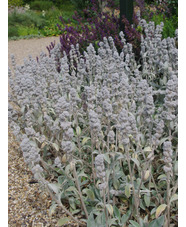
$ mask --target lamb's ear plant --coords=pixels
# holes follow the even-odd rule
[[[140,23],[145,35],[141,40],[141,56],[140,63],[135,60],[131,45],[127,43],[121,31],[120,35],[123,46],[122,52],[118,53],[112,37],[104,38],[97,53],[91,43],[82,56],[79,51],[78,45],[71,47],[69,58],[64,54],[59,63],[59,46],[55,46],[49,57],[42,53],[37,61],[29,57],[22,66],[17,66],[13,59],[13,71],[9,70],[9,124],[20,144],[24,159],[31,169],[35,177],[50,195],[53,200],[50,210],[51,214],[60,207],[70,218],[60,219],[58,223],[67,223],[70,219],[82,226],[94,227],[129,226],[167,226],[177,222],[177,148],[177,51],[175,40],[170,38],[162,40],[161,35],[163,24],[157,27],[141,19]],[[77,213],[80,218],[76,217]]]

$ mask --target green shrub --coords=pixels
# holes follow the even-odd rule
[[[72,4],[76,7],[77,10],[81,10],[87,8],[87,7],[90,3],[90,1],[86,0],[71,0]]]
[[[54,19],[59,19],[59,16],[62,16],[62,13],[59,9],[55,8],[54,9],[50,9],[46,12],[45,17],[45,19],[49,20]]]
[[[51,0],[53,3],[57,8],[62,8],[65,4],[65,6],[69,4],[71,2],[68,0]]]
[[[166,18],[165,23],[164,29],[163,32],[163,37],[165,38],[170,37],[174,37],[175,33],[175,31],[178,27],[178,18],[177,16],[173,16],[170,20],[170,18]]]
[[[22,6],[23,4],[23,0],[8,0],[8,7],[14,6],[12,7],[18,6]]]
[[[50,24],[49,25],[44,27],[41,31],[41,34],[45,36],[57,36],[61,34],[61,33],[57,27],[56,24],[52,23]]]
[[[51,6],[54,6],[52,2],[48,1],[35,1],[30,3],[30,8],[34,10],[38,10],[42,11],[43,10],[47,10],[51,8],[53,7]]]
[[[15,36],[19,36],[17,27],[15,26],[9,26],[8,29],[8,36],[9,38]]]
[[[162,32],[163,38],[171,37],[174,37],[175,35],[175,31],[178,27],[178,17],[175,15],[170,18],[164,17],[163,13],[158,15],[154,15],[152,19],[152,21],[154,21],[156,25],[161,23],[163,20],[164,24],[163,33]]]
[[[31,0],[23,0],[24,5],[29,4],[29,6],[32,1],[33,0]]]
[[[154,4],[155,2],[155,0],[145,0],[145,3],[150,4]]]
[[[62,9],[64,11],[74,11],[76,8],[75,9],[74,4],[72,4],[71,0],[63,0],[65,1],[59,0],[52,0],[53,4],[56,8],[61,10]]]
[[[24,13],[17,13],[15,10],[13,13],[8,16],[8,25],[11,26],[15,26],[13,25],[18,24],[24,26],[29,26],[27,27],[34,25],[36,27],[41,28],[46,25],[46,20],[40,15],[36,14],[36,13],[31,11]]]
[[[74,9],[72,8],[73,10],[66,11],[66,7],[65,10],[65,11],[54,8],[56,9],[51,9],[47,11],[45,15],[45,20],[46,18],[47,24],[39,31],[45,36],[56,36],[61,34],[61,32],[56,25],[59,23],[59,17],[62,17],[66,22],[69,26],[69,24],[68,20],[71,19],[74,12]],[[70,22],[70,25],[73,26],[75,21],[73,19],[71,24]]]
[[[65,10],[61,10],[54,8],[56,9],[51,9],[46,12],[45,19],[49,21],[54,21],[55,19],[55,26],[58,22],[59,24],[59,18],[61,15],[63,19],[64,19],[67,23],[69,19],[72,19],[72,17],[74,14],[74,7],[71,6],[70,8],[70,6],[68,7],[69,6],[65,7]]]
[[[171,11],[173,15],[177,15],[178,17],[178,0],[168,0],[168,4]]]
[[[32,24],[30,20],[26,15],[27,14],[17,13],[15,10],[12,14],[8,15],[8,25],[12,26],[16,24],[20,24],[29,26],[30,25]]]
[[[36,35],[40,34],[39,33],[39,32],[38,28],[34,27],[35,26],[27,27],[23,26],[19,26],[18,29],[18,35],[21,36]]]

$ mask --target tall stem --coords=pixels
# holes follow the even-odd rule
[[[92,163],[91,161],[92,167],[92,172],[94,185],[96,185],[95,181],[96,175],[95,177],[96,173],[95,175],[94,161],[94,157],[93,152],[94,152],[93,145],[93,135],[91,130],[91,155]]]
[[[152,174],[151,173],[151,178],[153,182],[153,184],[157,193],[157,195],[159,199],[161,202],[162,204],[164,201],[164,200],[160,193],[158,191],[158,187],[157,189],[156,183]]]
[[[105,217],[106,223],[106,227],[108,227],[108,220],[106,219],[108,219],[107,215],[106,204],[106,191],[104,188],[103,193],[104,207]]]
[[[174,185],[173,192],[172,190],[172,194],[173,196],[176,192],[178,188],[178,179]]]
[[[115,178],[115,156],[114,154],[113,161],[113,181]],[[115,153],[116,153],[118,149],[117,144],[118,146],[117,141],[118,133],[117,132],[117,128],[116,130],[116,135],[115,148]],[[114,194],[113,196],[113,204],[114,206],[116,202],[116,198]]]
[[[167,223],[168,221],[167,225],[170,226],[170,174],[168,171],[167,176]]]
[[[158,191],[158,189],[155,182],[153,175],[151,173],[151,178],[153,182],[153,184],[157,193],[157,195],[159,199],[161,202],[162,204],[164,200],[161,195]],[[142,154],[145,161],[145,162],[149,162],[149,166],[150,166],[151,162],[150,160],[150,162],[148,161],[145,155],[143,150],[142,149],[140,145],[139,147],[140,151]]]
[[[110,123],[108,120],[108,124],[107,135],[107,149],[108,155],[110,150],[109,147],[110,149],[109,142],[110,144],[108,134],[110,130]],[[107,180],[108,184],[108,204],[110,201],[110,195],[109,182],[109,176],[111,175],[109,175]],[[108,169],[110,169],[110,165],[108,163]]]
[[[113,158],[113,181],[114,183],[115,175],[115,155]],[[116,198],[114,194],[113,196],[113,204],[114,206],[116,202]]]
[[[77,136],[77,140],[79,153],[80,155],[80,159],[82,159],[82,154],[81,149],[80,140],[79,136]]]
[[[85,204],[83,200],[83,195],[82,197],[81,189],[79,183],[77,174],[76,169],[75,163],[72,163],[73,167],[73,173],[75,180],[77,189],[78,189],[80,200],[84,211],[87,219],[88,219],[88,214]]]
[[[139,205],[139,199],[137,197],[135,190],[133,178],[131,166],[130,162],[130,158],[128,146],[126,146],[126,155],[128,164],[130,177],[130,181],[132,185],[132,187],[133,191],[132,189],[134,199],[136,214],[137,219],[139,222],[139,213],[138,209]]]
[[[170,226],[170,172],[167,172],[166,176],[167,174],[167,223],[168,221],[167,225]],[[171,143],[172,137],[171,130],[169,127],[169,140]]]

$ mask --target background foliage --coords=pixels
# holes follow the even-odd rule
[[[12,7],[18,6],[22,6],[23,4],[23,0],[8,0],[8,5],[9,7],[14,6]]]

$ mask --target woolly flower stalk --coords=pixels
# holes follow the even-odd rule
[[[85,86],[85,90],[87,99],[87,103],[88,109],[94,109],[95,105],[96,98],[95,93],[95,88],[92,84],[91,86]]]
[[[102,154],[98,155],[97,155],[95,159],[95,166],[97,178],[101,180],[101,184],[99,184],[99,189],[102,190],[106,189],[107,185],[106,180],[105,176],[106,177],[105,167],[104,162],[104,155]]]
[[[60,114],[62,111],[69,111],[70,105],[66,100],[64,97],[61,97],[58,101],[55,106],[55,109],[56,113]]]
[[[66,130],[64,132],[63,138],[66,140],[70,140],[68,141],[72,140],[72,139],[74,135],[73,129],[71,127]]]
[[[128,145],[130,141],[129,139],[130,129],[130,125],[128,121],[128,112],[123,108],[121,112],[120,111],[119,119],[120,125],[117,127],[119,127],[120,135],[121,133],[122,142],[124,145]]]
[[[130,143],[130,139],[129,139],[131,135],[137,140],[137,132],[136,121],[133,115],[129,114],[129,112],[125,109],[123,108],[119,115],[118,122],[118,127],[120,132],[121,138],[122,143],[126,146],[127,145]]]
[[[164,100],[164,104],[165,110],[163,113],[164,116],[166,120],[171,121],[175,120],[177,115],[178,97],[178,79],[176,75],[172,75],[172,76],[168,82],[167,81],[166,90],[166,95]]]
[[[44,119],[45,123],[48,128],[51,128],[53,124],[53,120],[52,119],[48,114],[44,113]]]
[[[89,122],[91,129],[95,134],[100,132],[101,130],[101,125],[100,121],[98,117],[98,115],[94,110],[90,110],[89,113]]]
[[[70,118],[71,114],[67,111],[64,111],[61,115],[60,113],[59,119],[60,117],[60,124],[64,132],[63,133],[63,138],[61,144],[61,146],[64,152],[69,156],[66,156],[70,158],[70,157],[73,151],[73,146],[72,139],[74,135],[73,130],[71,127],[72,122],[71,124]],[[68,107],[68,105],[65,105],[65,107]]]
[[[53,99],[57,101],[60,97],[59,94],[59,88],[58,84],[57,84],[53,82],[53,83],[50,84],[50,89],[49,87],[50,94]]]
[[[152,94],[152,88],[149,88],[146,93],[145,96],[145,110],[144,108],[145,121],[148,123],[150,123],[152,119],[151,118],[152,114],[153,115],[155,109],[154,104],[154,102]]]
[[[34,166],[31,170],[34,175],[34,177],[36,180],[40,180],[40,175],[43,171],[43,168],[38,164]]]
[[[108,134],[109,139],[109,143],[112,144],[116,143],[115,142],[115,134],[113,130],[110,130]]]
[[[169,141],[165,141],[167,142],[164,142],[163,146],[163,150],[164,160],[165,166],[163,167],[166,174],[167,173],[171,173],[172,171],[172,157],[173,153],[172,148],[172,143]]]
[[[43,168],[38,164],[36,165],[32,168],[32,173],[34,174],[38,173],[42,173],[43,172]]]
[[[154,128],[155,134],[152,136],[154,145],[157,146],[160,144],[160,138],[162,137],[164,130],[164,121],[158,118],[154,120]]]
[[[103,86],[101,90],[101,98],[102,100],[109,99],[110,99],[110,93],[107,87],[105,86]]]
[[[63,120],[60,121],[60,125],[63,130],[68,130],[71,126],[72,123],[65,119],[66,120],[61,121]],[[62,120],[62,115],[64,114],[61,114],[60,117]]]
[[[9,102],[8,107],[8,119],[9,123],[10,123],[17,120],[18,118],[18,110],[17,112]]]
[[[105,116],[110,117],[111,117],[113,109],[112,110],[112,105],[109,100],[104,100],[102,104],[103,108],[103,109]]]
[[[26,135],[29,136],[33,136],[31,137],[35,136],[36,133],[34,129],[30,127],[29,128],[25,128]]]
[[[73,145],[71,141],[62,141],[61,144],[61,146],[64,152],[67,153],[68,156],[72,153],[73,149]]]
[[[19,125],[15,124],[14,124],[13,128],[14,126],[14,131],[13,132],[16,137],[18,137],[20,132],[20,128]]]
[[[144,80],[141,80],[137,83],[135,96],[135,100],[138,102],[143,102],[141,103],[145,102],[146,92],[147,91],[149,87],[147,81],[143,79]]]
[[[33,166],[38,163],[39,163],[40,159],[39,149],[31,144],[30,141],[27,136],[24,136],[22,141],[20,145],[20,146],[22,150],[24,159],[27,164],[31,164],[31,166]]]
[[[27,126],[28,127],[32,127],[33,125],[33,120],[34,122],[33,117],[33,109],[29,109],[27,113],[26,111],[25,117],[26,121],[25,119]]]

